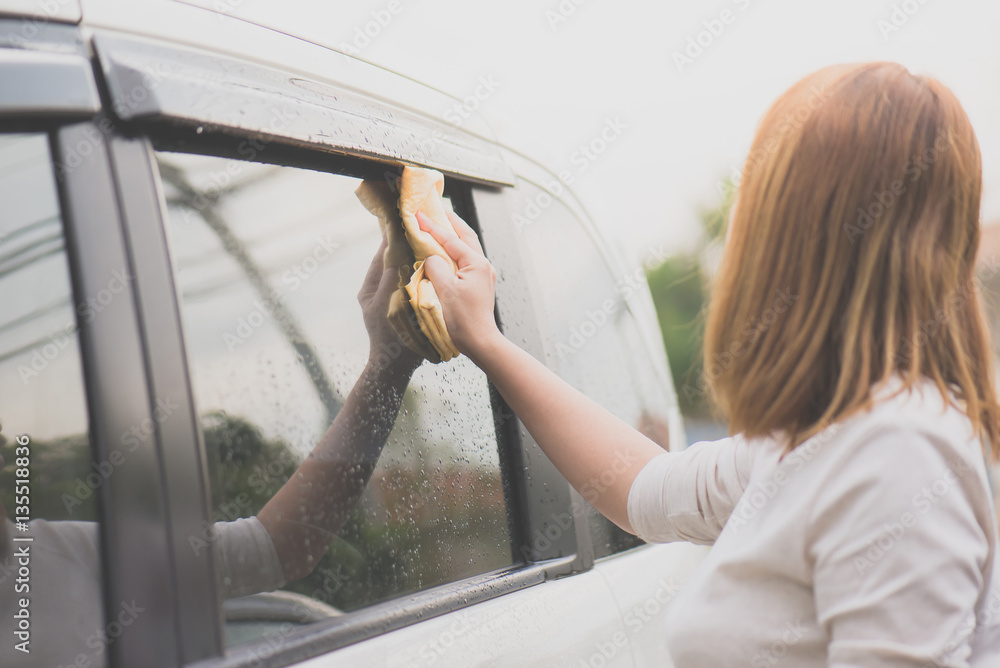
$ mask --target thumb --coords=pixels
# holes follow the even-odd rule
[[[454,283],[457,279],[453,268],[445,259],[437,255],[433,255],[426,258],[424,262],[424,268],[425,274],[434,286],[436,291],[440,295],[450,290]]]

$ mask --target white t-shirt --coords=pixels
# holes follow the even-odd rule
[[[748,440],[738,436],[693,445],[685,451],[657,456],[642,469],[629,492],[628,517],[639,536],[650,542],[688,541],[715,546],[671,605],[666,631],[672,658],[678,667],[875,667],[894,666],[997,668],[1000,664],[1000,587],[997,582],[997,529],[982,448],[964,414],[946,406],[937,388],[928,382],[918,390],[887,399],[890,387],[878,393],[874,409],[836,424],[781,459],[782,444],[773,438]]]
[[[0,564],[0,667],[9,668],[24,666],[54,668],[76,666],[99,668],[105,665],[109,647],[144,610],[142,601],[122,601],[113,620],[104,620],[97,523],[82,521],[47,521],[39,519],[31,521],[26,532],[18,532],[8,519],[8,530],[12,536],[31,537],[32,542],[13,542],[12,556]],[[212,543],[220,596],[225,599],[278,588],[284,584],[282,569],[272,541],[264,526],[255,517],[214,524],[215,536]],[[20,611],[19,598],[30,598],[30,654],[15,649],[19,640],[14,634],[19,621],[13,616]],[[30,576],[25,581],[31,588],[25,592],[18,592],[18,550],[29,550]]]

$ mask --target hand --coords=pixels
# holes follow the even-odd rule
[[[358,296],[370,344],[369,365],[375,365],[381,370],[390,369],[399,370],[410,373],[420,365],[422,357],[403,346],[387,319],[389,299],[398,286],[398,274],[396,268],[383,268],[383,259],[387,241],[383,234],[382,242],[371,263]]]
[[[441,302],[446,325],[449,333],[457,348],[475,361],[498,337],[502,338],[494,318],[496,272],[485,256],[475,232],[455,213],[447,213],[455,232],[435,224],[426,216],[418,211],[417,220],[421,229],[434,237],[458,266],[457,272],[440,256],[427,257],[424,265],[426,276],[430,279]]]

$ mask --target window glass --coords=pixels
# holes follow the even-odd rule
[[[526,202],[551,202],[532,222],[519,228],[519,243],[524,252],[543,300],[552,347],[549,353],[561,377],[627,423],[667,447],[666,394],[647,370],[637,324],[625,301],[638,286],[636,275],[613,275],[590,235],[574,214],[561,202],[530,183],[520,182],[517,188]],[[596,558],[643,544],[639,539],[621,530],[587,504],[589,523]],[[599,480],[586,492],[599,493]]]
[[[440,365],[425,362],[395,386],[408,357],[393,334],[370,355],[369,336],[358,295],[381,242],[379,224],[353,194],[361,180],[341,175],[174,153],[160,153],[158,161],[169,211],[168,230],[184,324],[188,359],[208,457],[216,525],[223,537],[243,518],[256,516],[267,526],[272,500],[284,499],[278,530],[267,528],[287,580],[276,593],[255,593],[275,586],[273,572],[258,572],[246,588],[222,581],[228,645],[273,630],[279,622],[303,623],[344,613],[384,600],[511,565],[512,553],[488,383],[484,374],[464,356]],[[217,543],[217,563],[239,570],[239,563],[262,559],[260,541],[245,543],[231,555]],[[390,372],[371,380],[369,360],[374,354]]]
[[[84,301],[74,308],[63,230],[47,136],[39,134],[0,135],[0,337],[0,450],[4,463],[0,477],[0,666],[105,665],[106,647],[113,639],[104,623],[95,496],[111,463],[94,461],[91,452],[76,317],[99,317]]]

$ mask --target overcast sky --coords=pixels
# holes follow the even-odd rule
[[[995,0],[855,0],[719,0],[669,3],[644,0],[510,0],[488,4],[463,0],[379,0],[322,5],[304,0],[232,0],[234,15],[265,22],[320,43],[358,52],[358,56],[463,98],[475,93],[481,79],[493,82],[479,109],[506,143],[556,170],[570,169],[576,176],[573,188],[601,226],[619,236],[641,257],[660,244],[683,251],[696,241],[698,211],[718,203],[717,182],[739,167],[748,150],[757,123],[769,104],[793,82],[829,63],[892,60],[940,79],[956,92],[976,126],[984,156],[985,182],[984,221],[1000,221],[1000,3]],[[626,126],[604,154],[581,173],[571,156],[598,135],[610,118]],[[706,46],[679,67],[676,56],[707,30],[700,38]],[[385,25],[369,24],[370,42],[357,32],[379,17]]]

